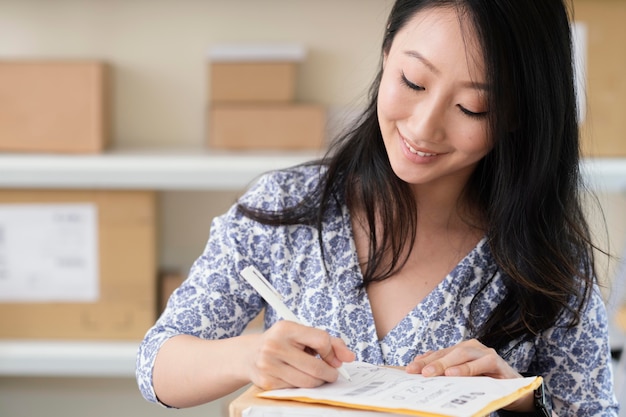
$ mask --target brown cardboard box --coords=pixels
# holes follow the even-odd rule
[[[263,102],[287,102],[295,100],[295,91],[297,71],[297,64],[293,62],[212,62],[210,66],[209,84],[210,88],[208,94],[211,103],[231,103],[236,102],[240,103]]]
[[[229,404],[229,417],[242,417],[243,411],[252,406],[281,407],[290,408],[308,408],[317,415],[323,416],[327,410],[336,409],[336,407],[322,404],[312,404],[294,401],[276,400],[261,398],[255,396],[260,392],[264,391],[256,386],[252,385]]]
[[[208,90],[209,104],[228,103],[283,103],[295,101],[295,93],[298,64],[303,61],[306,55],[306,50],[302,45],[274,43],[262,44],[237,44],[228,44],[214,45],[209,52],[209,65]]]
[[[107,147],[109,139],[109,103],[108,96],[109,85],[107,65],[99,61],[24,61],[0,61],[0,151],[79,153],[98,153]]]
[[[158,292],[157,296],[158,302],[157,309],[157,313],[160,314],[162,313],[166,306],[170,296],[182,283],[185,279],[185,276],[177,272],[171,271],[164,271],[159,275]]]
[[[321,105],[305,104],[277,104],[275,105],[213,105],[210,110],[210,122],[208,142],[210,147],[220,149],[243,150],[287,150],[320,149],[325,145],[325,110]]]
[[[610,0],[574,0],[574,17],[576,21],[585,24],[587,28],[587,108],[586,117],[581,130],[584,156],[607,157],[626,157],[626,85],[624,74],[626,70],[626,49],[623,44],[626,37],[626,2]]]
[[[0,302],[0,338],[41,339],[131,340],[140,340],[155,320],[156,290],[156,194],[150,191],[82,191],[78,190],[62,191],[45,190],[41,191],[1,190],[0,195],[0,204],[11,203],[37,204],[70,203],[93,203],[97,208],[98,228],[99,298],[94,302]]]

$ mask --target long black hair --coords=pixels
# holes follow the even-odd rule
[[[464,196],[471,199],[484,215],[489,246],[507,287],[506,299],[496,307],[486,322],[473,324],[481,342],[498,349],[516,338],[532,336],[555,324],[562,314],[569,313],[569,325],[575,325],[595,283],[593,245],[580,202],[582,186],[579,170],[579,139],[568,7],[562,0],[397,0],[390,13],[382,44],[383,55],[388,52],[396,35],[419,10],[435,7],[453,7],[475,32],[484,52],[489,102],[489,136],[494,148],[479,163],[464,191]],[[250,217],[269,224],[317,224],[321,247],[322,217],[330,205],[343,197],[351,212],[355,207],[365,211],[369,241],[368,259],[364,266],[364,285],[388,278],[403,266],[415,240],[418,207],[409,186],[393,173],[384,146],[377,116],[377,101],[382,72],[382,64],[370,90],[368,105],[354,127],[334,142],[325,158],[314,163],[324,166],[319,187],[300,204],[278,213],[266,213],[240,205],[240,210]]]

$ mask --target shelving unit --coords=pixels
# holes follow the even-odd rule
[[[0,188],[21,188],[40,189],[44,188],[149,189],[160,191],[183,190],[216,190],[239,189],[245,187],[261,173],[273,169],[286,167],[310,160],[321,155],[313,151],[307,152],[230,153],[191,149],[145,149],[141,150],[117,150],[98,155],[87,156],[7,154],[0,155]],[[130,377],[134,375],[135,359],[138,342],[12,341],[0,341],[0,376],[78,376],[101,377]],[[594,188],[610,192],[626,191],[626,161],[622,159],[588,159],[583,161],[581,169],[589,185]]]
[[[0,188],[31,189],[59,188],[66,189],[146,189],[158,191],[188,190],[205,191],[243,189],[262,173],[274,169],[292,166],[319,157],[321,153],[313,151],[291,152],[217,152],[200,149],[160,149],[137,149],[115,150],[96,155],[4,154],[0,154]],[[115,342],[49,341],[5,340],[0,342],[0,376],[110,377],[134,377],[136,353],[139,341]]]
[[[155,149],[130,149],[114,150],[100,154],[88,155],[10,154],[0,154],[0,188],[21,188],[40,189],[47,188],[78,189],[144,189],[165,191],[178,190],[231,190],[245,187],[260,174],[273,169],[291,166],[321,156],[319,152],[312,151],[290,152],[237,152],[211,151],[203,149],[153,148]]]
[[[139,342],[89,342],[67,341],[1,341],[0,346],[0,376],[77,377],[134,377],[136,354]]]
[[[581,167],[581,171],[585,180],[589,186],[593,189],[605,192],[626,192],[626,159],[620,158],[588,158],[583,160]]]
[[[26,188],[33,189],[56,188],[121,189],[147,189],[160,191],[183,190],[231,190],[245,187],[260,174],[269,170],[291,166],[322,156],[320,151],[282,152],[229,152],[200,149],[155,148],[147,149],[115,150],[101,154],[91,155],[0,154],[0,188]],[[609,192],[626,191],[626,160],[619,158],[588,158],[583,161],[581,170],[588,184],[593,188]]]

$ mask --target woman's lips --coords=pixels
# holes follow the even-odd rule
[[[408,150],[413,154],[415,154],[422,157],[429,157],[436,156],[439,154],[432,152],[427,151],[423,151],[413,148],[404,138],[403,141]]]

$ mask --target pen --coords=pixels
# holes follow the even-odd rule
[[[272,306],[283,319],[306,325],[282,302],[282,297],[260,272],[253,266],[248,266],[241,271],[240,273],[245,280],[261,295],[266,302]],[[345,368],[342,366],[337,368],[339,373],[348,380],[352,380]]]

